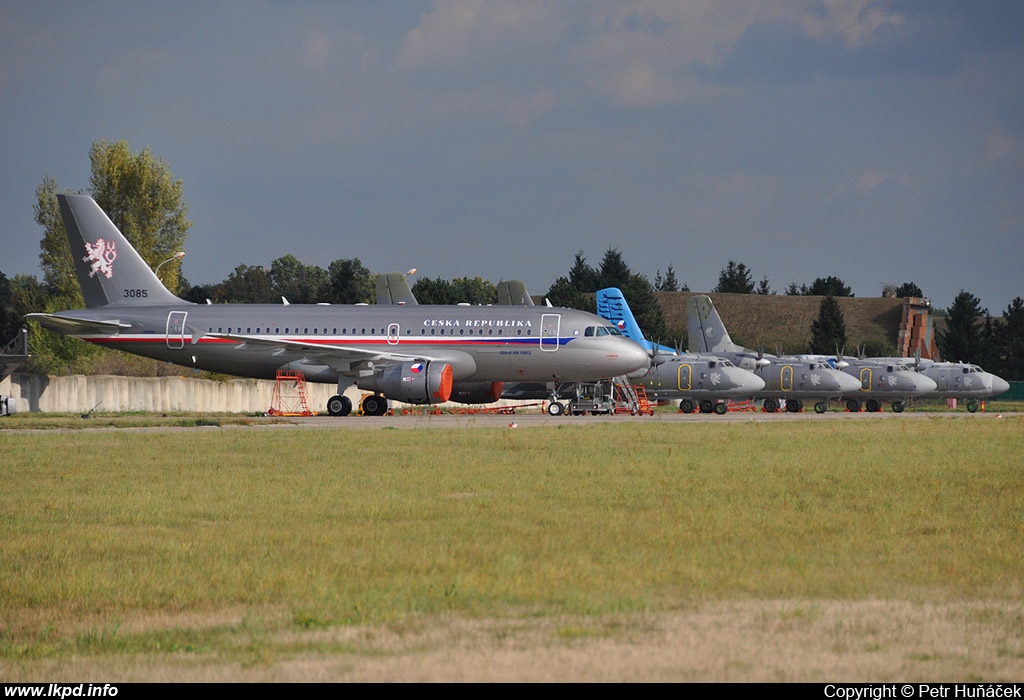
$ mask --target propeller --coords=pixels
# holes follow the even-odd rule
[[[845,361],[844,356],[844,352],[845,348],[840,348],[837,344],[837,350],[835,363],[835,367],[840,370],[849,367],[849,362]]]
[[[655,342],[651,344],[649,355],[651,359],[651,367],[658,366],[665,362],[667,358],[660,353],[659,348],[659,343]]]
[[[758,347],[757,358],[755,364],[756,367],[764,367],[770,365],[771,361],[765,358],[764,357],[764,352],[763,343],[758,342]]]

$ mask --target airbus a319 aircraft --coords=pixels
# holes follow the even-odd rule
[[[45,328],[101,345],[179,365],[238,376],[273,379],[279,370],[300,370],[310,382],[337,383],[338,393],[328,401],[328,413],[347,416],[353,408],[344,390],[353,385],[373,393],[365,397],[361,407],[365,415],[384,415],[388,398],[412,404],[444,403],[461,384],[489,387],[475,396],[481,403],[498,400],[503,381],[592,381],[624,375],[650,365],[646,352],[595,314],[564,308],[496,306],[241,304],[193,304],[176,297],[165,287],[92,198],[86,195],[57,195],[86,309],[27,315]]]

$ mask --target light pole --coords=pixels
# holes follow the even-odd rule
[[[159,271],[162,266],[168,262],[184,257],[186,253],[185,251],[180,251],[174,255],[158,264],[154,272],[158,276]]]

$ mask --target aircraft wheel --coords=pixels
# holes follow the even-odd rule
[[[547,410],[548,414],[552,416],[559,416],[563,415],[565,411],[565,407],[560,402],[554,401],[548,405]]]
[[[901,401],[896,401],[892,403],[892,408],[893,412],[898,413],[902,413],[905,409],[905,402]]]
[[[827,410],[827,404],[824,402],[818,402],[814,404],[814,409],[816,413],[821,414],[825,413]]]
[[[869,399],[866,403],[866,410],[869,412],[880,412],[881,408],[880,402],[874,399]]]
[[[851,412],[859,412],[861,405],[859,400],[855,399],[848,399],[846,403],[847,410]]]
[[[728,410],[728,406],[725,402],[715,404],[714,409],[714,413],[718,415],[725,415]]]
[[[683,399],[680,401],[679,408],[680,412],[687,413],[692,413],[695,407],[694,402],[690,399]]]
[[[386,400],[382,397],[375,395],[370,395],[365,398],[362,403],[362,407],[364,415],[371,416],[382,416],[386,413],[387,404]]]
[[[974,413],[978,411],[979,407],[979,402],[975,400],[969,400],[967,404],[967,409],[970,413]]]
[[[764,408],[766,412],[771,413],[776,413],[779,409],[779,404],[777,400],[772,398],[768,398],[764,400]]]
[[[796,413],[800,412],[803,408],[802,401],[798,400],[791,399],[787,399],[786,407],[789,412]]]
[[[352,405],[351,400],[347,397],[339,395],[335,395],[330,398],[327,403],[327,410],[330,416],[346,416],[350,414],[352,409]]]
[[[714,403],[709,400],[704,400],[700,402],[700,412],[706,414],[711,413],[714,409]]]

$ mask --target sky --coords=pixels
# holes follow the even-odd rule
[[[537,295],[570,270],[578,252],[595,268],[610,248],[651,281],[669,269],[693,291],[712,291],[729,260],[744,264],[776,292],[832,275],[844,280],[858,297],[881,296],[884,285],[914,281],[935,306],[946,307],[965,289],[997,316],[1024,291],[1024,3],[1001,0],[816,1],[700,0],[126,0],[0,0],[0,272],[41,276],[34,192],[47,175],[62,189],[88,190],[90,148],[95,141],[126,141],[135,153],[149,147],[183,183],[191,226],[181,270],[191,284],[220,283],[239,265],[267,265],[286,254],[326,268],[332,260],[358,258],[372,273],[418,269],[416,278],[520,279]]]

